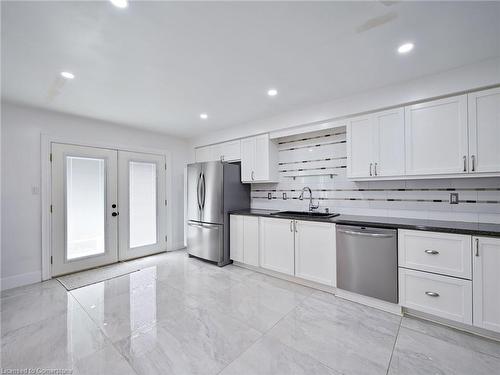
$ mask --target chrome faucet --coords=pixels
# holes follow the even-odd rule
[[[306,187],[303,188],[299,197],[299,200],[303,200],[304,196],[304,192],[307,191],[309,192],[309,211],[311,212],[314,210],[319,208],[319,202],[318,200],[318,204],[313,204],[312,192],[310,188],[306,186]]]

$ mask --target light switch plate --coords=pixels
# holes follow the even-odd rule
[[[457,193],[450,193],[450,197],[449,202],[451,204],[458,204],[459,202],[459,194]]]

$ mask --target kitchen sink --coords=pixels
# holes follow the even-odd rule
[[[276,216],[289,216],[307,218],[315,217],[322,218],[329,218],[334,217],[339,215],[340,214],[336,213],[314,212],[302,211],[278,211],[280,212],[271,213],[271,215]]]

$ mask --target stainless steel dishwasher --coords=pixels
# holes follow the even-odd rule
[[[383,300],[394,303],[398,303],[398,277],[397,254],[397,230],[357,226],[337,225],[336,247],[337,251],[337,288],[359,294]]]

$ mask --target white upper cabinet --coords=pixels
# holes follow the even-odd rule
[[[404,114],[403,108],[398,108],[391,110],[383,111],[363,116],[353,118],[348,120],[347,129],[347,148],[348,168],[347,172],[349,178],[371,178],[389,176],[400,176],[404,175],[405,169],[405,137]]]
[[[277,148],[274,142],[270,140],[268,134],[248,138],[241,140],[241,178],[242,182],[254,183],[263,182],[277,182],[278,178],[278,167]]]
[[[460,174],[468,172],[468,140],[467,117],[467,95],[462,95],[413,105],[405,107],[406,158],[406,175],[425,175]]]
[[[374,140],[375,144],[374,151],[374,172],[375,176],[401,176],[405,174],[405,138],[404,111],[403,107],[376,113],[373,115],[374,127]]]
[[[241,159],[241,143],[239,139],[235,141],[226,142],[212,146],[212,156],[213,160],[230,161],[237,161]]]
[[[212,147],[210,146],[206,146],[204,147],[200,147],[195,149],[195,158],[196,162],[203,162],[212,161]]]
[[[500,140],[500,88],[487,90],[468,94],[469,114],[469,171],[472,173],[485,172],[500,172],[500,152],[499,148]]]
[[[473,237],[474,250],[473,263],[473,309],[474,325],[486,329],[500,332],[500,274],[499,270],[500,262],[500,238],[477,237]]]
[[[374,131],[371,116],[363,116],[349,119],[347,125],[347,132],[346,136],[347,146],[347,158],[348,162],[347,169],[348,177],[369,177],[373,175],[373,161],[374,157],[373,148],[374,143],[373,140]]]
[[[237,161],[241,159],[241,151],[240,149],[241,145],[240,140],[236,140],[217,144],[209,146],[200,147],[195,149],[195,156],[196,162],[217,161],[217,160],[224,161]]]

